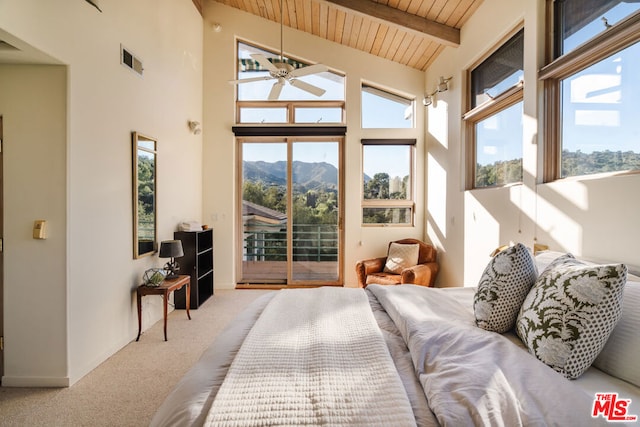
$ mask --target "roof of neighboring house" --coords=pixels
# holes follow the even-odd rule
[[[261,221],[275,224],[280,223],[285,223],[287,220],[287,215],[285,214],[258,204],[243,200],[242,205],[242,214],[245,219],[251,219],[247,217],[252,217],[257,220]]]

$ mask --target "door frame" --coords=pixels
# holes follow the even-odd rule
[[[4,246],[3,238],[4,234],[3,229],[4,220],[3,175],[3,116],[0,114],[0,386],[4,375],[4,326],[3,322],[4,316]]]
[[[286,132],[280,132],[284,135],[276,136],[236,136],[236,196],[236,213],[235,217],[236,231],[236,278],[236,288],[258,288],[262,289],[271,288],[275,289],[316,286],[344,286],[344,224],[345,198],[344,165],[345,135],[321,135],[321,133],[314,133],[310,135],[302,135],[296,132],[289,136]],[[338,186],[339,190],[338,199],[339,210],[338,215],[338,277],[336,281],[329,281],[293,280],[293,274],[292,245],[288,244],[292,241],[292,227],[287,226],[287,271],[285,283],[238,283],[243,274],[243,246],[244,239],[242,215],[243,162],[242,145],[246,142],[260,143],[261,141],[266,143],[271,142],[281,142],[287,144],[287,175],[290,179],[292,175],[291,166],[293,144],[297,142],[336,142],[338,146]],[[287,185],[287,211],[292,213],[292,187]]]

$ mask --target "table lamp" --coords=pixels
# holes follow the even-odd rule
[[[174,259],[184,256],[183,248],[181,240],[168,240],[166,241],[162,241],[159,253],[159,258],[170,258],[171,260],[166,264],[164,268],[167,272],[166,279],[175,279],[178,275],[179,269],[180,269],[179,265]]]

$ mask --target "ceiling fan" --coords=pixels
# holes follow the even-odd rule
[[[300,77],[318,73],[328,71],[328,67],[322,64],[316,64],[300,68],[296,68],[284,60],[283,52],[283,0],[280,0],[280,51],[279,60],[270,61],[267,57],[262,54],[251,54],[250,56],[269,72],[269,76],[256,77],[229,81],[232,84],[236,84],[275,79],[275,81],[268,96],[268,100],[277,100],[283,88],[286,83],[319,97],[325,93],[324,89],[318,87],[298,79]]]

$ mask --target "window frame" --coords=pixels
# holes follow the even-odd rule
[[[360,103],[361,107],[360,120],[360,125],[362,129],[392,129],[396,130],[405,129],[416,129],[416,98],[369,82],[362,80],[360,86]],[[364,127],[365,118],[364,115],[363,94],[368,93],[375,96],[400,103],[408,102],[407,108],[411,108],[411,121],[410,126],[406,127]]]
[[[361,158],[362,160],[360,189],[361,193],[361,209],[360,216],[361,226],[366,227],[413,227],[415,223],[416,208],[415,207],[415,168],[416,148],[417,140],[414,138],[366,139],[361,139]],[[366,146],[409,146],[409,190],[407,195],[407,199],[364,199],[364,182],[362,178],[364,177],[364,151]],[[368,208],[387,208],[410,209],[410,221],[407,223],[366,223],[363,221],[364,217],[364,210]]]
[[[495,97],[484,102],[471,109],[474,94],[471,93],[472,85],[472,71],[486,60],[519,32],[524,29],[524,23],[521,23],[511,31],[498,42],[492,49],[485,53],[482,57],[466,70],[465,110],[467,111],[462,117],[466,145],[466,158],[465,190],[477,190],[497,188],[520,184],[522,182],[500,184],[484,187],[476,187],[477,159],[477,154],[476,125],[483,120],[489,117],[499,113],[516,104],[524,100],[524,81],[522,80],[516,84]]]
[[[561,86],[563,80],[572,76],[624,49],[640,42],[640,11],[637,11],[626,18],[565,54],[553,60],[555,41],[552,34],[547,41],[547,64],[539,70],[538,77],[543,83],[544,98],[543,107],[544,133],[544,149],[542,178],[544,183],[566,179],[578,179],[595,175],[602,175],[639,174],[640,170],[609,172],[565,177],[561,176],[562,129]],[[548,29],[553,29],[555,25],[554,18],[554,0],[547,0],[546,24]]]

